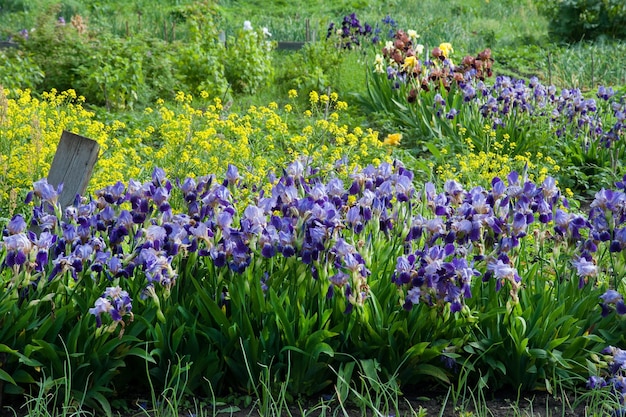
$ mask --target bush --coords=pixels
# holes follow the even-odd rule
[[[89,45],[89,35],[86,21],[80,16],[73,16],[70,23],[66,22],[63,18],[59,16],[60,6],[53,6],[38,16],[36,25],[34,30],[21,30],[21,36],[17,36],[16,40],[27,56],[39,65],[45,74],[42,82],[39,86],[40,91],[48,91],[54,88],[60,91],[74,88],[79,77],[77,70],[86,58],[90,56],[92,51]]]
[[[177,53],[173,58],[176,79],[180,82],[179,89],[195,93],[203,91],[214,97],[223,97],[229,88],[225,76],[223,60],[220,58],[224,56],[224,45],[220,43],[217,28],[214,19],[215,11],[209,4],[195,9],[186,9],[183,14],[189,26],[189,41],[184,43],[175,45]]]
[[[235,93],[254,94],[260,87],[267,86],[273,74],[272,58],[270,53],[276,44],[269,40],[271,36],[267,29],[257,30],[253,29],[249,21],[246,21],[243,28],[237,31],[236,36],[229,38],[224,58],[225,75]]]
[[[43,81],[44,73],[38,65],[21,51],[16,48],[11,49],[0,50],[0,60],[3,64],[0,68],[0,85],[9,89],[24,88],[35,89],[37,85]]]
[[[293,88],[301,91],[324,90],[335,83],[339,76],[338,71],[342,64],[344,57],[340,50],[330,43],[323,41],[306,43],[302,49],[296,52],[290,52],[286,55],[280,57],[282,64],[276,76],[275,84],[286,91]]]
[[[549,20],[549,31],[551,36],[557,40],[568,42],[577,42],[583,40],[594,40],[600,38],[626,39],[626,4],[621,0],[553,0],[546,2],[537,2],[538,7]]]

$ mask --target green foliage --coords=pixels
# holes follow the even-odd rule
[[[538,74],[544,82],[563,88],[579,88],[585,91],[593,91],[599,85],[618,87],[626,83],[626,67],[616,64],[616,57],[623,56],[626,52],[626,46],[623,42],[615,41],[599,41],[593,42],[582,42],[567,46],[550,45],[543,48],[544,52],[537,55],[537,58],[542,57],[544,59],[537,59],[535,64],[538,69]]]
[[[219,41],[218,29],[215,22],[216,16],[215,8],[208,2],[195,7],[183,8],[180,13],[187,23],[189,28],[188,42],[174,42],[173,47],[176,52],[173,59],[174,76],[180,85],[179,89],[195,93],[204,91],[213,97],[223,97],[229,88],[225,75],[225,65],[222,59],[224,55],[224,44]]]
[[[24,88],[35,90],[44,78],[44,74],[39,66],[35,61],[26,55],[21,50],[11,48],[11,49],[0,50],[0,61],[2,61],[2,66],[0,66],[0,84],[5,88],[11,89]]]
[[[228,37],[227,46],[224,51],[224,61],[225,76],[235,93],[253,94],[259,89],[268,85],[273,73],[271,51],[276,44],[270,40],[271,34],[265,29],[254,29],[250,26],[237,31],[234,37]]]
[[[284,93],[290,89],[295,89],[299,91],[324,91],[330,86],[336,85],[336,82],[339,76],[339,70],[344,58],[341,51],[336,48],[331,42],[319,41],[318,42],[306,43],[301,50],[295,52],[278,54],[278,59],[280,59],[280,65],[275,65],[277,68],[275,79],[276,86]]]
[[[180,83],[180,88],[195,92],[205,91],[212,96],[222,97],[227,92],[227,84],[224,73],[224,66],[219,57],[224,47],[216,41],[208,39],[202,42],[180,45],[180,54],[176,56],[173,66],[176,70],[175,77]]]
[[[48,283],[46,279],[35,280],[27,289],[3,280],[3,294],[0,304],[2,314],[0,339],[10,344],[12,348],[0,347],[6,358],[3,362],[0,378],[9,384],[4,385],[5,393],[24,394],[24,387],[43,383],[49,389],[56,389],[59,394],[80,401],[89,407],[110,410],[109,400],[116,395],[112,389],[113,381],[121,375],[129,357],[136,356],[144,361],[153,362],[139,346],[144,343],[135,336],[142,326],[135,327],[128,333],[113,334],[117,327],[106,327],[97,332],[93,332],[93,318],[85,313],[98,290],[91,282],[91,277],[81,278],[78,283],[70,283],[71,277],[65,276]],[[52,379],[40,381],[42,375]],[[14,277],[29,280],[28,276]],[[65,377],[71,373],[71,382]]]
[[[595,40],[599,38],[620,39],[626,39],[626,5],[620,0],[564,0],[560,1],[552,0],[539,2],[538,7],[550,22],[549,29],[550,35],[556,40],[568,42],[577,42],[583,40]]]
[[[87,98],[88,102],[111,109],[133,108],[143,94],[142,89],[147,87],[145,82],[144,73],[141,57],[144,50],[144,45],[140,45],[139,50],[131,44],[134,42],[106,36],[98,38],[98,45],[93,45],[94,53],[82,62],[77,70],[78,80],[75,87]]]
[[[48,91],[54,88],[60,91],[74,88],[79,77],[77,70],[85,58],[91,56],[91,50],[89,46],[89,39],[85,27],[78,22],[74,25],[69,23],[62,24],[58,20],[59,6],[53,6],[38,14],[35,31],[29,31],[27,39],[17,36],[16,40],[29,58],[36,63],[44,71],[44,80],[38,87],[43,91]]]
[[[538,77],[540,80],[547,81],[548,75],[546,70],[547,66],[545,62],[548,58],[549,51],[554,47],[546,47],[542,45],[533,43],[516,46],[507,46],[498,49],[497,53],[494,53],[495,64],[498,75],[507,75],[516,78],[528,79],[534,76]]]
[[[601,318],[597,301],[607,287],[598,283],[587,283],[581,287],[577,278],[568,265],[563,252],[555,248],[553,252],[548,251],[549,245],[537,242],[540,251],[534,255],[530,245],[521,249],[518,263],[520,275],[525,278],[518,305],[507,302],[508,296],[501,298],[505,290],[496,291],[493,284],[478,283],[474,290],[476,305],[471,305],[478,313],[478,320],[471,341],[463,347],[463,356],[467,355],[467,365],[475,370],[474,378],[479,378],[492,389],[511,387],[524,391],[533,390],[546,390],[551,393],[556,384],[564,384],[571,388],[588,373],[586,362],[590,352],[599,353],[607,344],[616,343],[620,338],[621,324],[612,317]]]

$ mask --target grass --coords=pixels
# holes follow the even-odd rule
[[[460,379],[464,382],[459,386],[449,388],[432,397],[406,398],[400,392],[396,374],[385,380],[376,372],[375,364],[368,361],[362,361],[355,369],[359,382],[338,370],[334,371],[337,378],[333,394],[318,400],[303,398],[294,403],[287,401],[285,382],[276,387],[272,384],[271,367],[262,367],[260,374],[255,377],[251,374],[251,368],[246,357],[246,367],[251,379],[258,381],[246,404],[241,404],[241,399],[202,398],[183,394],[188,368],[183,368],[183,372],[169,379],[170,384],[159,391],[151,384],[150,400],[141,399],[117,410],[107,410],[106,416],[131,417],[174,417],[178,416],[201,417],[236,416],[283,417],[343,417],[362,416],[385,417],[389,416],[404,417],[505,417],[550,417],[580,415],[586,417],[604,416],[608,411],[620,408],[617,398],[608,391],[592,391],[572,396],[562,389],[539,400],[535,396],[522,398],[520,393],[494,402],[495,396],[486,385],[468,386],[466,377]],[[66,368],[66,375],[56,380],[46,378],[38,383],[36,392],[26,396],[24,404],[18,407],[4,407],[3,415],[15,417],[93,417],[103,415],[73,402],[66,394],[72,371]]]

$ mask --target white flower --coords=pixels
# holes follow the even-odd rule
[[[376,54],[375,63],[375,72],[379,73],[383,73],[385,72],[384,65],[384,59],[382,55],[378,54]]]
[[[385,45],[384,50],[388,51],[392,51],[394,48],[394,43],[391,41],[387,41]]]
[[[262,29],[263,35],[267,37],[271,37],[272,36],[271,31],[270,33],[267,27],[263,27]]]
[[[415,46],[415,51],[416,55],[422,55],[424,50],[424,45],[420,44],[419,44]]]
[[[408,30],[407,33],[408,37],[413,41],[420,37],[420,35],[414,30]]]
[[[247,21],[244,21],[243,29],[247,31],[252,31],[253,29],[253,28],[250,21],[246,20]]]

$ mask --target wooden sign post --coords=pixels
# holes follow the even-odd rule
[[[47,179],[49,184],[56,187],[63,182],[63,189],[58,200],[62,208],[66,207],[73,204],[77,194],[83,195],[87,187],[97,160],[99,151],[99,146],[97,142],[93,140],[67,131],[63,131],[62,135],[53,160]]]

